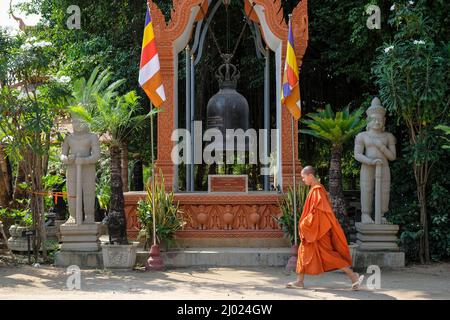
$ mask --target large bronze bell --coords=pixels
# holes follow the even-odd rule
[[[222,57],[225,63],[220,66],[217,71],[216,76],[219,82],[219,92],[214,95],[209,101],[207,107],[207,128],[209,129],[216,128],[220,130],[224,138],[224,151],[226,148],[226,129],[232,129],[234,130],[241,129],[245,131],[249,128],[249,106],[245,97],[236,91],[237,81],[239,78],[240,74],[236,67],[232,64],[230,62],[232,56],[225,53]]]

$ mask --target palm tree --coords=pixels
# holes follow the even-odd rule
[[[107,137],[107,143],[110,154],[111,188],[111,195],[108,214],[110,231],[113,229],[117,231],[115,242],[122,244],[127,244],[126,225],[126,221],[124,209],[123,184],[121,173],[122,172],[121,157],[121,147],[134,130],[142,129],[143,121],[157,112],[153,110],[149,114],[142,115],[138,114],[140,107],[139,98],[135,92],[131,91],[122,96],[118,95],[116,89],[120,87],[124,80],[117,81],[107,87],[112,75],[109,71],[104,71],[99,74],[97,69],[93,71],[89,81],[80,80],[77,87],[80,91],[74,92],[73,96],[83,102],[74,105],[69,109],[74,113],[86,120],[90,125],[92,131]]]
[[[94,108],[96,107],[97,97],[101,97],[104,101],[110,101],[119,94],[117,90],[125,81],[124,79],[120,79],[109,85],[113,74],[107,70],[105,70],[100,73],[100,68],[96,67],[91,74],[89,79],[81,78],[75,81],[72,94],[72,98],[70,101],[71,106],[82,106],[88,113],[92,113]]]
[[[348,106],[344,110],[335,114],[332,110],[330,105],[327,105],[325,110],[307,116],[311,119],[301,121],[310,129],[300,130],[300,132],[308,134],[320,139],[326,140],[331,143],[331,157],[329,171],[329,187],[330,197],[333,205],[333,209],[345,231],[348,237],[349,227],[347,221],[346,207],[343,194],[342,183],[341,161],[343,150],[343,145],[360,131],[366,124],[366,120],[362,119],[363,110],[359,109],[350,113]]]

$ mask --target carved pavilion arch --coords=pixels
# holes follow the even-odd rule
[[[171,19],[167,24],[163,15],[157,6],[152,0],[148,0],[155,32],[161,66],[161,72],[166,92],[167,100],[162,107],[165,111],[158,114],[158,146],[156,166],[160,168],[164,174],[167,190],[173,189],[177,190],[177,170],[171,159],[171,154],[174,144],[171,140],[172,132],[178,125],[178,54],[185,49],[191,38],[197,18],[201,12],[200,7],[207,1],[214,3],[222,0],[173,0],[173,8],[171,14]],[[286,108],[281,106],[281,86],[286,49],[288,27],[284,19],[284,14],[279,0],[240,0],[247,1],[254,7],[254,12],[257,16],[263,40],[268,48],[275,53],[276,83],[276,128],[280,130],[277,139],[277,161],[278,169],[277,182],[285,191],[293,182],[292,148],[291,135],[291,116]],[[308,33],[307,0],[302,0],[292,12],[292,20],[298,64],[300,67],[307,47]],[[299,175],[301,166],[298,157],[298,128],[296,124],[294,128],[295,144],[295,162],[297,175]]]

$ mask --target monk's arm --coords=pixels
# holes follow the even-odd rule
[[[314,242],[318,239],[319,227],[319,219],[317,210],[313,207],[312,208],[309,214],[301,221],[300,226],[300,232],[301,238],[305,239],[307,243],[308,242]]]

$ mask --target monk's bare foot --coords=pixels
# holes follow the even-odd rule
[[[304,283],[301,281],[294,281],[296,282],[291,282],[286,285],[286,288],[294,288],[303,289],[304,287]]]

